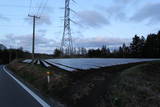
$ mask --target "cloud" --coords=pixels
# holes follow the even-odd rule
[[[73,38],[75,48],[76,47],[94,48],[99,48],[103,46],[101,45],[105,45],[113,49],[115,49],[122,45],[124,43],[128,44],[132,41],[130,39],[124,38],[117,38],[102,36],[94,36],[96,37],[84,38],[86,37],[80,38]],[[12,46],[10,47],[14,48],[23,47],[23,49],[31,52],[32,46],[32,35],[19,35],[17,36],[13,34],[9,34],[4,37],[6,37],[5,40],[0,40],[1,43],[8,47]],[[59,48],[60,44],[58,41],[52,39],[48,39],[43,36],[38,35],[36,36],[35,47],[35,52],[38,53],[48,53],[52,54],[54,49],[57,48]]]
[[[38,32],[44,35],[45,33],[46,35],[47,30],[45,29],[39,29]]]
[[[138,1],[136,0],[114,0],[116,3],[125,4],[131,3],[135,1]]]
[[[44,15],[46,16],[42,16],[37,22],[37,24],[42,25],[42,24],[51,25],[52,23],[51,19],[49,15]]]
[[[118,47],[124,43],[129,44],[130,43],[130,39],[124,38],[116,38],[101,36],[95,36],[97,37],[87,38],[76,38],[75,41],[77,46],[82,47],[88,47],[86,48],[93,47],[101,47],[103,45],[111,46],[116,48],[117,47]]]
[[[9,18],[4,16],[0,14],[0,19],[6,21],[10,21],[10,19]]]
[[[107,6],[99,6],[97,7],[101,10],[100,11],[104,10],[107,17],[110,21],[111,23],[114,19],[114,21],[126,21],[124,22],[128,21],[129,17],[128,17],[130,9],[134,6],[135,6],[139,5],[141,1],[135,0],[113,0],[113,4],[111,4]]]
[[[144,0],[114,0],[114,3],[118,5],[124,5],[122,6],[132,5],[139,4]]]
[[[1,43],[8,47],[10,47],[11,45],[12,48],[23,47],[25,51],[26,50],[31,52],[32,46],[32,35],[19,35],[17,36],[13,34],[9,34],[7,35],[6,35],[4,40],[1,40]],[[59,43],[56,41],[52,39],[45,38],[44,36],[40,35],[36,35],[35,44],[35,51],[41,53],[53,53],[53,50],[58,47],[59,47]]]
[[[43,16],[45,14],[47,13],[48,15],[49,13],[53,14],[54,10],[54,8],[50,6],[47,5],[44,10],[41,11]]]
[[[152,4],[148,4],[146,5],[134,14],[130,19],[132,21],[136,22],[149,21],[149,23],[155,22],[157,22],[155,23],[160,22],[159,20],[160,18],[159,9],[160,11],[160,3],[156,3]]]
[[[128,18],[127,17],[125,10],[125,7],[120,5],[116,5],[112,6],[108,8],[106,8],[106,11],[108,15],[108,18],[112,19],[121,20],[119,21],[124,21]]]
[[[45,25],[43,24],[47,25],[51,25],[52,24],[51,17],[48,15],[44,15],[46,16],[41,16],[40,18],[36,20],[36,23],[39,25]],[[33,22],[33,18],[31,17],[29,18],[25,18],[24,20],[28,22],[30,24],[34,23]]]
[[[90,10],[86,10],[84,11],[80,11],[78,12],[79,20],[79,24],[80,22],[83,26],[83,24],[89,27],[95,28],[105,26],[103,25],[108,25],[109,23],[105,16],[104,16],[100,13],[96,11]]]

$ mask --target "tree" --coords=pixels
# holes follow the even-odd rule
[[[159,50],[158,42],[158,38],[156,37],[159,37],[155,34],[149,34],[147,37],[144,48],[144,51],[145,57],[153,57],[151,58],[156,57],[157,57],[159,52],[158,48]]]
[[[103,45],[101,49],[101,53],[102,57],[105,57],[107,53],[107,49],[105,45]]]
[[[83,47],[81,49],[81,54],[82,56],[86,56],[87,52],[87,49]]]
[[[88,56],[91,57],[101,57],[101,51],[98,47],[98,49],[92,49],[88,50]]]
[[[2,44],[0,44],[0,50],[6,50],[7,49],[6,46],[5,46]]]
[[[160,30],[157,34],[157,43],[158,55],[157,57],[160,57]]]
[[[129,47],[127,47],[125,43],[122,45],[123,55],[123,57],[129,57],[130,53],[130,51]]]
[[[73,48],[73,55],[77,55],[77,51],[76,48]]]
[[[123,57],[123,49],[120,45],[118,52],[118,57]]]
[[[62,53],[59,49],[55,49],[54,53],[54,57],[59,57],[63,54]]]
[[[132,40],[132,43],[130,45],[131,53],[132,57],[141,57],[144,55],[142,55],[143,53],[143,49],[145,40],[143,36],[141,38],[138,36],[136,34]]]

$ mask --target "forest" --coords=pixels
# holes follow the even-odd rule
[[[151,34],[147,35],[147,37],[135,35],[132,39],[132,42],[128,45],[125,44],[125,43],[117,49],[112,50],[105,45],[104,44],[101,48],[95,49],[87,49],[83,47],[81,48],[75,49],[74,47],[72,57],[88,57],[93,58],[91,57],[104,58],[159,58],[160,56],[160,31],[156,34]],[[55,49],[54,53],[54,57],[61,57],[62,52],[58,49]],[[64,56],[67,57],[67,56],[68,55]]]

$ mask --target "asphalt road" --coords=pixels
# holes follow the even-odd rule
[[[0,107],[42,107],[42,105],[36,100],[25,90],[12,78],[3,70],[3,66],[1,64],[0,66]]]

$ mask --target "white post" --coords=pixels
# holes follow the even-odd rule
[[[49,75],[47,76],[48,84],[50,83],[50,76]]]
[[[50,82],[50,72],[47,72],[47,81],[49,85]]]

